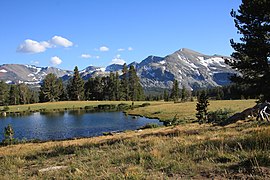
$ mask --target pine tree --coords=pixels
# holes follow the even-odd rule
[[[15,139],[13,138],[14,134],[14,131],[11,125],[9,123],[8,126],[7,125],[4,129],[4,140],[2,141],[4,145],[5,144],[8,145],[13,144]]]
[[[164,102],[165,101],[169,101],[169,96],[167,90],[165,89],[163,93]]]
[[[172,99],[175,101],[178,101],[179,97],[179,85],[177,80],[174,80],[172,89],[170,97]]]
[[[32,105],[34,103],[38,103],[39,101],[39,93],[37,91],[31,90],[30,93],[31,93],[30,102]]]
[[[67,88],[68,94],[70,100],[79,100],[79,101],[84,99],[84,82],[82,78],[80,76],[77,65],[74,69],[74,73],[72,78],[69,80]]]
[[[196,109],[197,111],[196,116],[200,124],[201,123],[205,123],[207,122],[208,108],[207,108],[209,104],[208,97],[205,91],[202,91],[198,98],[198,103],[197,101]]]
[[[126,101],[130,100],[129,91],[129,84],[128,73],[128,69],[126,65],[126,62],[123,66],[122,72],[123,74],[121,79],[120,88],[121,89],[120,92],[120,99],[122,100],[126,100]]]
[[[103,88],[102,78],[100,77],[96,77],[94,80],[94,95],[97,101],[98,100],[102,100],[103,98],[103,90],[104,86]]]
[[[87,82],[86,82],[84,86],[85,92],[85,99],[88,100],[92,100],[94,99],[93,95],[94,83],[94,78],[89,78]]]
[[[1,81],[0,82],[0,106],[3,106],[8,104],[9,92],[9,88],[7,84],[5,82]]]
[[[20,104],[29,104],[30,102],[31,96],[31,92],[29,88],[26,84],[19,84],[18,86],[19,94],[19,98]]]
[[[140,83],[139,79],[136,73],[135,67],[132,65],[131,65],[128,72],[129,82],[128,80],[129,88],[129,96],[132,101],[136,101],[144,99],[143,98],[143,92],[142,87]]]
[[[116,86],[115,88],[116,84],[115,86],[116,81],[115,78],[116,78],[114,73],[112,72],[111,71],[108,80],[107,78],[108,82],[107,84],[108,84],[107,90],[108,94],[108,99],[112,101],[115,101],[116,99],[116,90],[115,92]]]
[[[120,99],[120,93],[121,95],[120,90],[120,81],[118,72],[116,72],[115,75],[114,89],[115,93],[115,97],[118,102]]]
[[[235,25],[238,31],[238,33],[243,36],[240,40],[243,42],[238,43],[231,39],[231,45],[235,51],[232,55],[233,59],[228,59],[225,61],[235,69],[239,70],[239,71],[243,75],[231,77],[232,81],[238,84],[238,85],[242,84],[252,89],[257,96],[262,95],[264,96],[264,100],[270,101],[270,58],[270,2],[269,0],[242,0],[242,3],[237,11],[232,10],[231,15],[234,19]]]
[[[188,93],[184,85],[181,90],[181,101],[185,102],[186,101],[187,101],[188,96],[187,98],[188,94]]]
[[[9,97],[9,104],[12,105],[18,105],[19,103],[19,93],[18,86],[16,85],[12,85],[10,86]]]
[[[67,90],[64,85],[63,82],[62,78],[58,78],[58,82],[57,82],[59,90],[63,93],[61,93],[60,92],[59,101],[64,101],[68,100],[68,97]]]
[[[57,78],[57,77],[55,74],[51,73],[47,75],[46,76],[44,79],[40,89],[40,98],[42,102],[46,102],[50,101],[51,102],[58,101],[63,93],[63,87],[62,80]]]

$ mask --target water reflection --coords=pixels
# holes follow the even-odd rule
[[[4,129],[8,124],[11,124],[15,132],[15,138],[22,139],[24,138],[29,139],[52,140],[60,139],[64,139],[78,137],[86,137],[93,136],[102,135],[103,132],[115,131],[132,130],[136,129],[148,123],[152,123],[163,124],[155,119],[149,119],[142,117],[134,118],[131,116],[127,116],[121,112],[110,112],[88,113],[83,110],[79,110],[77,111],[67,111],[63,112],[43,113],[45,112],[38,113],[34,113],[29,116],[13,117],[7,117],[0,120],[0,131]],[[0,135],[0,142],[3,138],[3,132]]]

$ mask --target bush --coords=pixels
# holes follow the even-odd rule
[[[9,110],[10,108],[8,106],[4,106],[3,111],[5,112]]]
[[[128,104],[124,103],[120,103],[119,105],[118,103],[117,109],[120,110],[125,110],[130,109],[130,106]]]
[[[92,106],[85,106],[85,110],[94,110],[94,107]]]
[[[231,109],[227,109],[225,108],[224,110],[220,109],[215,111],[212,111],[208,112],[208,123],[213,123],[218,124],[224,121],[230,117],[232,115],[233,111]]]
[[[97,108],[99,110],[115,110],[116,109],[116,105],[112,104],[100,104],[102,105],[98,105]]]
[[[147,123],[147,124],[141,127],[140,129],[150,129],[159,127],[159,125],[154,123]]]
[[[11,125],[9,124],[8,126],[4,128],[4,140],[2,142],[3,145],[9,145],[18,143],[18,141],[12,137],[14,136],[14,131]]]
[[[183,121],[177,118],[177,113],[172,120],[169,120],[165,122],[164,123],[165,126],[175,126],[181,124]]]
[[[143,104],[139,106],[142,107],[150,106],[150,103],[143,103]]]

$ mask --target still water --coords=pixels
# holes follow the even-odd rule
[[[26,139],[53,140],[66,139],[78,137],[88,137],[102,135],[103,132],[116,131],[130,130],[134,130],[148,123],[163,124],[156,119],[150,119],[143,117],[137,117],[127,116],[121,112],[106,112],[90,113],[78,111],[65,111],[67,112],[41,113],[34,113],[28,116],[10,117],[0,118],[0,141],[2,141],[4,137],[3,133],[5,127],[9,124],[11,124],[13,128],[15,133],[14,137],[18,139]]]

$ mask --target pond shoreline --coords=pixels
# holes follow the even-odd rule
[[[143,103],[141,104],[134,105],[133,101],[132,104],[127,103],[119,102],[119,104],[106,104],[102,102],[101,102],[95,105],[89,105],[78,107],[65,107],[59,108],[47,109],[46,107],[38,109],[34,109],[32,110],[30,106],[29,106],[27,110],[19,110],[19,107],[17,111],[11,111],[7,110],[7,111],[2,110],[2,111],[0,114],[0,119],[1,117],[16,116],[21,116],[30,115],[33,113],[39,112],[44,113],[49,113],[69,111],[75,111],[84,110],[87,112],[116,112],[121,111],[125,112],[128,110],[140,107],[150,106],[150,103],[141,102]],[[36,104],[31,104],[34,105]]]
[[[23,143],[27,142],[31,143],[38,143],[52,141],[66,141],[78,139],[101,136],[111,135],[137,130],[143,128],[147,125],[148,129],[153,127],[151,125],[155,124],[157,126],[163,125],[163,122],[159,121],[159,119],[147,118],[142,116],[138,116],[130,115],[126,112],[118,110],[101,110],[95,111],[82,109],[72,110],[59,111],[55,112],[33,112],[28,115],[30,116],[17,116],[13,117],[11,116],[3,118],[3,123],[1,126],[1,130],[9,124],[11,124],[14,130],[15,134],[15,139]]]

